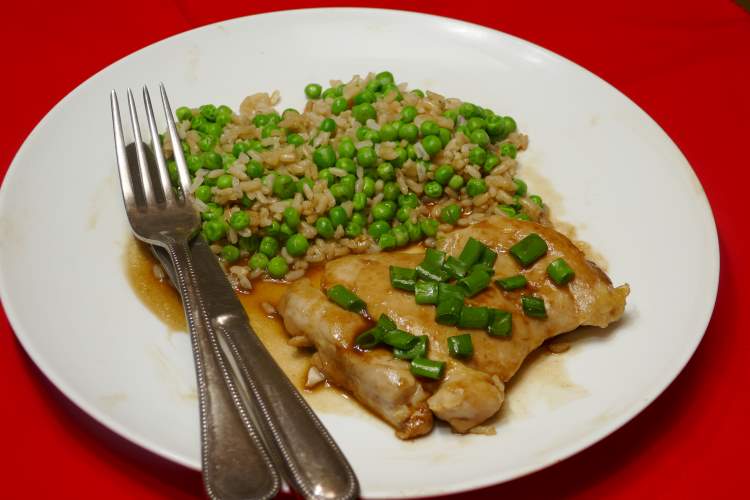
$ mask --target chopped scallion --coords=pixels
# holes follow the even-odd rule
[[[491,320],[487,329],[489,334],[493,336],[507,337],[510,336],[512,328],[512,316],[510,312],[494,309],[491,313]]]
[[[528,282],[525,276],[521,275],[517,275],[501,279],[495,280],[495,284],[502,289],[506,291],[511,291],[519,289],[526,287]]]
[[[457,282],[464,290],[467,296],[471,297],[482,291],[489,285],[491,278],[490,274],[481,268],[476,268],[468,275]]]
[[[438,379],[442,378],[445,368],[445,362],[441,361],[430,360],[425,358],[416,358],[411,362],[410,369],[411,373],[417,376],[438,380]]]
[[[571,267],[567,263],[564,259],[558,258],[550,263],[547,268],[547,273],[552,280],[558,285],[563,285],[572,280],[575,275],[575,273]]]
[[[345,287],[343,285],[337,284],[327,290],[327,295],[329,299],[341,307],[349,311],[360,313],[367,309],[363,300]]]
[[[382,342],[392,347],[404,350],[407,350],[411,348],[417,340],[417,337],[407,332],[396,329],[395,330],[389,331],[384,334],[382,338]]]
[[[439,295],[439,284],[435,281],[429,281],[417,280],[414,288],[415,294],[415,300],[417,304],[437,304]]]
[[[386,314],[381,314],[377,322],[377,326],[381,328],[385,332],[389,332],[397,329],[397,326],[393,320],[389,318]]]
[[[459,259],[452,256],[448,256],[443,267],[449,273],[450,277],[455,279],[459,279],[465,276],[468,270],[468,265],[464,262]]]
[[[490,317],[489,310],[484,307],[476,307],[464,306],[461,310],[458,323],[458,326],[462,328],[468,328],[483,329],[488,326]]]
[[[450,356],[464,358],[469,357],[473,354],[473,344],[471,334],[460,334],[462,335],[450,336],[447,340]]]
[[[439,293],[438,302],[451,298],[459,300],[463,302],[465,296],[465,292],[462,288],[457,285],[445,283],[440,283],[438,287],[439,287]]]
[[[448,298],[444,300],[440,300],[436,308],[436,322],[440,324],[449,325],[454,325],[458,322],[463,304],[463,300],[455,298]]]
[[[479,262],[485,265],[490,269],[493,269],[496,260],[498,255],[497,253],[488,247],[485,246],[482,254],[479,260]]]
[[[518,261],[522,266],[527,267],[531,265],[547,253],[548,247],[545,241],[536,233],[531,233],[511,247],[509,251]]]
[[[375,347],[381,343],[384,333],[384,331],[379,327],[377,326],[373,328],[364,332],[358,336],[355,340],[355,345],[364,349],[371,349]]]
[[[394,348],[393,353],[395,358],[400,359],[411,360],[417,358],[423,358],[427,356],[428,342],[428,338],[425,334],[417,337],[417,340],[411,348],[407,349],[402,349]]]
[[[525,314],[530,317],[539,318],[546,318],[547,314],[545,304],[543,299],[538,297],[530,296],[523,296],[521,299],[522,303],[522,307]]]
[[[390,275],[390,279],[392,287],[408,291],[414,291],[416,278],[416,270],[414,269],[400,267],[394,266],[390,266],[389,269]]]
[[[431,281],[446,281],[449,277],[449,273],[442,268],[446,258],[446,254],[444,252],[428,248],[425,253],[425,256],[422,262],[417,266],[416,271],[418,278]]]
[[[463,261],[467,266],[467,267],[472,265],[479,260],[482,254],[485,247],[482,243],[472,237],[470,237],[467,241],[460,255],[459,256],[459,260]]]

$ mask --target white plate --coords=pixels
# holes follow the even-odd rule
[[[155,453],[196,469],[199,465],[199,436],[191,357],[186,335],[172,335],[138,300],[125,279],[120,258],[129,235],[116,182],[108,97],[109,90],[165,82],[174,105],[213,102],[236,106],[249,93],[280,89],[283,107],[302,105],[304,85],[388,68],[414,88],[427,88],[478,103],[514,117],[532,142],[521,160],[532,189],[547,194],[555,212],[579,228],[579,236],[606,257],[613,282],[632,284],[626,315],[619,326],[601,334],[589,332],[565,355],[536,362],[510,390],[509,403],[494,436],[456,436],[442,428],[427,438],[407,443],[397,440],[389,428],[373,419],[321,411],[321,417],[351,460],[367,497],[439,495],[498,483],[545,467],[591,445],[624,424],[658,396],[682,369],[698,345],[711,314],[717,288],[719,261],[717,236],[710,208],[701,186],[683,155],[655,122],[621,93],[584,69],[540,47],[493,30],[453,20],[403,12],[353,9],[324,9],[274,13],[223,22],[178,35],[138,51],[93,76],[56,105],[29,136],[13,161],[0,195],[0,294],[17,336],[35,363],[71,400],[109,428]],[[553,199],[531,170],[548,179],[563,199]]]

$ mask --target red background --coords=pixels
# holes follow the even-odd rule
[[[737,496],[747,462],[750,371],[746,360],[750,347],[750,336],[740,324],[739,309],[749,302],[743,283],[748,277],[741,226],[748,228],[739,209],[747,181],[750,104],[750,12],[729,1],[652,0],[563,2],[497,1],[488,6],[474,0],[336,2],[278,0],[260,5],[246,1],[132,1],[96,7],[59,1],[42,7],[28,1],[5,4],[0,44],[4,49],[2,87],[4,116],[0,123],[0,177],[4,175],[15,153],[33,127],[59,99],[96,72],[133,51],[175,33],[224,19],[271,10],[329,5],[361,5],[407,9],[458,18],[496,28],[551,49],[598,74],[632,98],[660,124],[684,152],[702,182],[714,210],[721,244],[720,288],[713,318],[702,344],[685,370],[661,397],[633,421],[602,442],[564,462],[519,480],[475,493],[474,498],[518,497],[639,498],[672,495],[685,498]],[[17,343],[4,313],[0,313],[0,423],[2,434],[0,498],[201,498],[202,492],[199,475],[149,455],[102,428],[61,396],[40,374]]]

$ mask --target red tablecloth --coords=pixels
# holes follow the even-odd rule
[[[721,273],[718,300],[708,332],[688,367],[659,399],[633,421],[601,443],[549,469],[512,482],[477,492],[472,498],[524,497],[643,498],[671,495],[690,498],[739,496],[741,481],[747,478],[747,424],[750,412],[748,355],[750,336],[740,324],[740,311],[750,299],[742,284],[750,277],[742,239],[740,204],[746,185],[750,136],[750,12],[729,1],[632,0],[628,2],[568,2],[498,1],[486,6],[478,1],[413,0],[358,2],[275,1],[258,5],[245,1],[200,2],[195,0],[150,2],[132,0],[124,3],[92,2],[85,6],[62,2],[39,5],[35,2],[14,2],[4,6],[0,44],[5,50],[2,81],[5,116],[0,122],[0,173],[3,177],[14,154],[32,128],[59,99],[97,71],[133,51],[172,34],[223,19],[266,11],[302,7],[356,4],[421,11],[467,20],[514,34],[564,55],[612,83],[646,110],[662,126],[684,152],[702,182],[714,210],[721,244]],[[19,346],[4,314],[0,314],[0,427],[2,434],[0,498],[191,498],[203,496],[198,474],[157,459],[103,429],[68,402],[44,379]],[[748,0],[738,2],[750,8]]]

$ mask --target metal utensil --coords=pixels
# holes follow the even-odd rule
[[[190,285],[201,291],[202,305],[209,333],[216,341],[212,346],[219,360],[225,360],[231,369],[229,386],[235,383],[240,395],[245,395],[246,406],[267,445],[271,455],[284,472],[285,477],[294,489],[308,498],[355,498],[358,494],[358,483],[350,465],[324,427],[272,358],[250,327],[247,316],[205,242],[196,238],[191,252],[186,242],[184,255],[191,259],[194,280]],[[138,236],[155,246],[156,252],[178,289],[182,289],[180,268],[169,248],[170,240],[159,239],[156,243]],[[165,192],[169,191],[166,170],[146,88],[144,96],[159,173]],[[175,148],[175,160],[177,164],[182,192],[189,192],[189,178],[181,148]],[[172,144],[179,143],[166,94],[160,87]],[[141,167],[141,177],[148,178],[147,158],[138,134],[134,133],[136,140],[136,156]],[[133,104],[131,104],[131,120],[137,125]],[[113,97],[113,116],[116,109],[116,97]],[[133,100],[129,93],[129,103]]]

